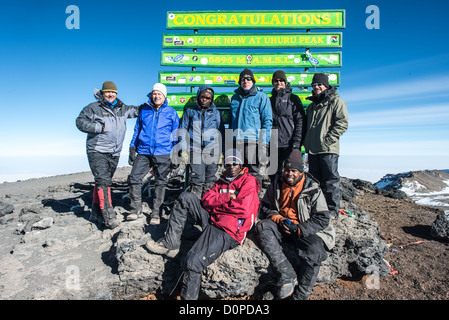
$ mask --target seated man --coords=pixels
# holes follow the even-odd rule
[[[178,253],[181,242],[181,235],[189,214],[202,228],[202,233],[190,250],[182,264],[183,274],[183,281],[181,295],[182,300],[197,300],[199,292],[202,271],[216,260],[222,253],[243,243],[247,233],[253,225],[258,211],[259,203],[258,195],[259,191],[259,185],[257,179],[248,173],[248,169],[242,166],[242,159],[240,153],[236,150],[229,150],[225,155],[224,161],[226,169],[220,179],[216,181],[212,188],[207,190],[201,201],[192,192],[184,192],[176,202],[171,212],[165,236],[156,242],[149,240],[146,245],[147,249],[151,252],[173,257]]]
[[[275,271],[279,277],[278,288],[278,299],[284,299],[293,294],[293,299],[298,299],[306,300],[313,289],[321,264],[327,257],[327,250],[332,249],[335,243],[335,232],[330,222],[331,216],[325,198],[316,179],[307,173],[303,172],[303,162],[301,152],[297,149],[291,153],[284,166],[284,170],[281,176],[276,176],[262,200],[260,211],[262,220],[257,224],[256,229],[260,243],[262,249],[268,257]],[[281,246],[281,242],[290,238],[295,246],[300,262],[298,276],[285,255]]]

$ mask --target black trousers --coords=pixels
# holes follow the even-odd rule
[[[183,192],[172,209],[165,237],[165,242],[167,247],[172,249],[179,248],[181,241],[181,237],[188,215],[192,217],[194,221],[202,227],[202,232],[200,236],[187,254],[182,263],[183,277],[183,286],[181,294],[182,298],[188,300],[195,300],[198,296],[200,287],[202,271],[220,257],[222,253],[237,246],[239,243],[224,231],[211,225],[209,212],[202,207],[199,199],[192,192]]]
[[[323,240],[318,236],[314,234],[307,237],[290,236],[283,233],[275,222],[270,219],[264,219],[259,222],[256,227],[258,237],[261,247],[268,257],[271,262],[276,265],[286,259],[285,255],[282,248],[281,243],[286,240],[286,237],[290,238],[293,242],[296,248],[298,257],[305,261],[312,266],[320,265],[328,257]]]
[[[287,260],[282,248],[281,243],[287,237],[293,240],[300,263],[299,270],[297,274],[298,284],[295,288],[293,299],[298,300],[303,300],[307,299],[315,284],[320,268],[322,262],[327,259],[328,255],[323,241],[320,237],[314,234],[307,237],[300,237],[283,234],[278,225],[270,219],[261,220],[261,221],[255,226],[261,247],[275,269],[283,262]]]
[[[118,165],[119,160],[119,156],[113,156],[112,154],[96,152],[91,152],[87,154],[90,169],[94,177],[95,183],[98,186],[110,187],[112,184],[112,179]]]
[[[171,164],[170,155],[163,155],[153,156],[141,154],[138,154],[133,165],[131,172],[128,178],[128,184],[141,184],[142,180],[148,173],[152,167],[156,179],[155,185],[167,185],[168,181],[168,175],[171,169]]]
[[[329,210],[333,212],[336,217],[338,217],[340,206],[341,193],[340,188],[340,177],[338,171],[338,161],[339,155],[335,154],[318,154],[316,155],[308,154],[309,169],[309,173],[313,175],[320,183],[320,186],[326,199]]]
[[[211,163],[205,163],[204,159],[202,159],[201,153],[205,151],[203,150],[196,151],[198,150],[192,151],[191,149],[190,156],[190,184],[201,186],[205,183],[211,182],[215,182],[217,180],[216,175],[218,168],[219,157],[217,155],[217,159]]]

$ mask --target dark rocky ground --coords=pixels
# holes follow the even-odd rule
[[[87,219],[91,199],[92,177],[90,173],[79,173],[54,177],[0,184],[0,201],[11,205],[15,210],[0,217],[0,299],[7,300],[15,299],[22,300],[38,299],[53,300],[61,299],[82,300],[141,299],[142,295],[135,295],[130,282],[124,282],[120,275],[120,264],[116,262],[118,244],[125,237],[140,236],[128,225],[122,223],[120,232],[116,230],[105,230],[91,223]],[[394,272],[380,275],[359,273],[343,276],[330,283],[316,286],[309,300],[448,300],[449,296],[449,246],[448,242],[431,236],[431,226],[442,209],[417,205],[399,193],[379,191],[362,181],[350,181],[349,195],[343,204],[368,213],[371,220],[378,224],[381,239],[388,245],[383,257],[389,264]],[[123,197],[127,192],[126,180],[130,167],[119,168],[116,174],[113,197],[119,217],[123,220],[127,209]],[[144,299],[167,299],[167,296],[155,291]],[[261,295],[254,294],[237,299],[262,299]],[[172,191],[168,198],[176,199],[176,191]],[[170,299],[177,299],[177,291]],[[349,221],[347,216],[339,221]],[[51,224],[45,226],[51,218]],[[360,221],[353,220],[354,225]]]

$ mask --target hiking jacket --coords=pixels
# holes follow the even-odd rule
[[[259,206],[259,200],[258,196],[259,190],[259,183],[257,179],[248,173],[248,168],[243,168],[237,177],[232,181],[228,181],[223,174],[215,183],[211,189],[207,190],[202,199],[202,207],[209,212],[211,216],[211,223],[218,228],[223,230],[242,245],[247,233],[252,227],[256,218]],[[229,200],[229,194],[230,190],[234,191],[237,195],[237,199]]]
[[[139,115],[139,111],[142,106],[132,106],[126,105],[120,100],[116,98],[116,104],[112,107],[101,95],[100,91],[95,93],[96,102],[91,103],[84,108],[76,119],[76,125],[79,130],[87,134],[86,149],[87,153],[96,152],[112,154],[114,156],[119,156],[122,148],[126,132],[126,120],[129,118],[135,118]]]
[[[211,148],[218,144],[223,148],[225,135],[224,129],[225,130],[224,122],[219,111],[216,107],[213,101],[209,107],[203,113],[201,108],[198,103],[199,96],[201,92],[211,87],[207,85],[204,85],[199,88],[197,95],[197,101],[196,105],[186,110],[181,118],[179,128],[185,130],[189,135],[189,140],[190,148],[201,149],[205,148],[207,146]],[[184,139],[181,143],[182,150],[186,150],[187,143]],[[218,132],[222,135],[217,137]]]
[[[130,145],[130,147],[136,148],[138,154],[152,155],[154,156],[171,154],[172,149],[177,140],[177,130],[179,126],[179,117],[176,111],[168,105],[168,100],[166,99],[163,105],[156,110],[151,101],[146,102],[140,113],[135,125],[134,132]]]
[[[305,172],[306,177],[303,188],[298,197],[296,203],[291,204],[297,206],[298,218],[299,223],[298,226],[301,232],[299,237],[306,237],[310,235],[315,234],[321,238],[328,249],[331,250],[335,244],[335,232],[333,226],[330,222],[332,216],[328,208],[324,195],[319,187],[319,182],[311,175]],[[261,219],[269,218],[274,215],[280,215],[279,211],[281,206],[279,202],[281,193],[282,181],[282,176],[277,175],[273,183],[268,188],[261,202],[260,215]]]
[[[303,105],[299,97],[292,93],[292,89],[289,82],[285,88],[280,88],[279,90],[273,89],[272,94],[270,98],[273,117],[273,122],[272,129],[278,129],[278,147],[281,148],[292,147],[296,149],[300,148],[306,132],[306,117]]]
[[[319,154],[326,153],[339,154],[339,142],[340,136],[348,129],[348,115],[346,103],[339,97],[334,87],[331,87],[319,95],[311,95],[307,99],[313,102],[306,108],[307,120],[307,132],[304,141],[304,146],[307,152],[313,154]]]
[[[230,128],[233,130],[239,129],[238,132],[234,132],[236,140],[259,140],[259,134],[261,129],[265,129],[266,135],[264,143],[268,144],[270,140],[271,131],[273,120],[270,100],[266,94],[261,89],[254,86],[246,96],[240,88],[236,89],[234,94],[231,99],[230,110]]]

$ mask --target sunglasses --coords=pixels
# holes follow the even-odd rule
[[[311,85],[312,87],[317,86],[323,85],[323,83],[312,83]]]
[[[229,163],[224,165],[226,166],[224,167],[230,168],[231,167],[241,165],[238,163]]]
[[[282,82],[286,82],[282,79],[277,79],[273,81],[275,82],[273,83]]]
[[[250,77],[243,77],[242,79],[244,82],[244,80],[248,81],[252,81],[252,78]]]

